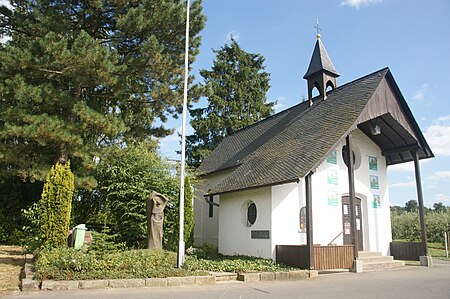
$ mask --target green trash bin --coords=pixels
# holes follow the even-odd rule
[[[86,228],[85,224],[80,224],[76,226],[74,232],[75,237],[73,238],[75,239],[74,244],[74,248],[77,249],[82,249],[84,244],[84,240],[85,236]]]

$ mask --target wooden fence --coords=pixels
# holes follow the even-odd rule
[[[315,245],[313,249],[314,251],[314,269],[318,270],[333,269],[350,269],[353,265],[353,245],[333,246],[323,246]],[[308,268],[308,257],[306,245],[276,245],[276,261],[286,265],[305,269]]]
[[[399,260],[414,260],[418,261],[420,259],[419,257],[424,255],[421,242],[391,242],[390,245],[390,252],[394,259]]]

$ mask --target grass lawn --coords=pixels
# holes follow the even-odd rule
[[[446,260],[450,261],[450,257],[446,257],[445,246],[445,245],[438,243],[428,243],[428,254],[432,256],[434,258],[439,259]]]
[[[438,243],[428,242],[428,255],[432,256],[434,259],[438,259],[450,261],[450,257],[446,257],[445,245],[441,243]],[[420,263],[417,261],[405,261],[407,265],[414,265]],[[405,240],[393,240],[396,242],[408,242]]]

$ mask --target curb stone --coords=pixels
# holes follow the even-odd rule
[[[145,281],[145,286],[148,287],[166,287],[167,285],[167,279],[165,278],[146,278]]]
[[[79,281],[79,288],[82,289],[105,289],[107,288],[109,284],[109,280],[83,280]]]
[[[47,280],[43,280],[41,286],[41,290],[55,291],[66,290],[77,290],[79,287],[79,281],[63,281]]]
[[[264,272],[260,273],[260,280],[263,281],[274,281],[275,279],[275,273],[273,272]]]
[[[39,282],[35,280],[28,278],[23,278],[21,284],[21,290],[25,292],[39,291],[40,290],[39,286]]]
[[[123,288],[138,287],[142,287],[146,286],[146,282],[145,279],[118,279],[116,280],[109,280],[108,283],[108,287],[111,288]]]
[[[229,281],[255,282],[264,281],[287,280],[295,280],[313,278],[318,276],[318,270],[300,270],[279,272],[234,273],[212,272],[207,276],[195,276],[179,277],[157,278],[135,279],[83,280],[67,281],[45,280],[41,282],[33,279],[34,274],[32,267],[33,255],[25,254],[25,264],[23,270],[24,276],[21,283],[21,290],[25,292],[30,292],[42,290],[51,291],[76,290],[79,289],[98,289],[117,288],[152,287],[182,286],[203,285],[210,285],[222,282]]]
[[[289,272],[275,272],[275,280],[288,280],[289,278]]]
[[[167,286],[182,286],[195,285],[195,279],[193,276],[190,276],[186,277],[168,277],[167,280]]]
[[[239,273],[237,279],[238,281],[249,282],[255,282],[260,281],[260,273]]]

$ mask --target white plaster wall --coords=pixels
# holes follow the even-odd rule
[[[276,255],[276,245],[295,245],[306,244],[306,234],[301,232],[300,231],[300,220],[299,216],[300,208],[305,205],[302,194],[303,193],[302,182],[296,182],[274,186],[272,188],[272,226],[271,230],[272,242],[272,258],[275,259]]]
[[[220,199],[219,230],[219,252],[225,255],[244,255],[268,258],[272,258],[272,248],[271,239],[251,239],[251,230],[271,230],[271,212],[272,208],[271,201],[271,188],[267,187],[259,189],[240,191],[221,195]],[[246,224],[247,202],[252,201],[256,204],[257,210],[257,216],[256,221],[250,228]],[[270,238],[273,235],[271,231]]]
[[[205,243],[218,248],[219,215],[220,208],[216,206],[213,207],[213,217],[209,218],[209,205],[205,200],[204,196],[209,190],[223,181],[230,172],[230,170],[213,174],[206,177],[195,185],[194,202],[194,246],[200,246]],[[220,196],[214,196],[214,202],[220,204]]]
[[[381,150],[363,133],[359,130],[354,130],[352,134],[352,142],[355,155],[355,193],[361,200],[363,239],[364,251],[380,251],[385,255],[389,253],[389,244],[391,240],[391,232],[389,198],[387,184],[386,163],[385,159],[381,154]],[[314,240],[314,244],[328,245],[342,230],[342,196],[348,195],[348,179],[347,168],[342,157],[342,148],[345,144],[345,138],[336,146],[337,156],[337,164],[326,163],[326,158],[317,168],[312,178]],[[379,179],[379,190],[370,189],[370,175],[377,175]],[[328,204],[328,192],[337,192],[338,201],[336,206]],[[376,157],[378,161],[378,171],[369,170],[369,156]],[[327,183],[329,171],[337,171],[337,185]],[[380,208],[372,207],[373,194],[380,195]],[[341,234],[332,244],[343,245],[343,238]]]

